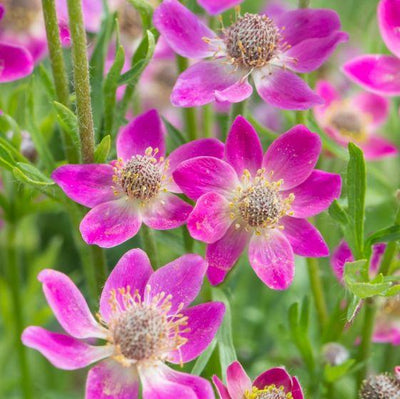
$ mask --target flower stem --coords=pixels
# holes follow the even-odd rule
[[[326,301],[324,296],[323,287],[321,279],[317,260],[314,258],[306,258],[307,266],[310,283],[311,288],[314,299],[317,312],[320,329],[323,330],[326,324],[328,319],[328,315]]]
[[[212,106],[213,105],[209,104],[203,107],[203,136],[206,137],[212,137],[213,135],[213,128],[214,116]]]
[[[11,301],[13,309],[15,328],[15,349],[16,349],[19,361],[20,373],[20,382],[24,399],[32,399],[33,397],[31,387],[31,378],[29,370],[25,346],[21,343],[21,335],[24,328],[23,303],[21,296],[21,285],[20,272],[17,261],[16,240],[16,227],[14,223],[8,224],[7,237],[8,241],[7,266],[7,272],[12,299]]]
[[[244,101],[237,103],[233,103],[231,109],[229,124],[230,123],[229,129],[230,127],[236,118],[237,116],[242,115],[244,118],[246,115],[246,106],[247,102],[245,101]]]
[[[89,248],[91,249],[92,263],[94,271],[94,276],[96,283],[97,294],[100,294],[106,280],[108,274],[107,267],[106,257],[103,249],[95,245],[94,245]]]
[[[157,249],[154,238],[154,234],[152,230],[148,227],[146,225],[142,225],[141,230],[141,238],[144,250],[147,254],[148,255],[150,260],[153,267],[153,269],[157,269],[159,264],[158,262]]]
[[[59,102],[67,107],[70,107],[68,82],[62,48],[59,29],[56,12],[55,0],[42,0],[42,6],[45,25],[50,59],[53,77],[57,98]],[[72,140],[69,135],[62,130],[62,139],[66,157],[69,163],[79,163],[79,154],[76,148],[74,148]]]
[[[196,113],[196,108],[182,108],[185,129],[187,136],[189,140],[194,140],[199,137]],[[185,71],[188,67],[188,59],[178,55],[176,59],[178,70],[180,74]]]
[[[86,35],[83,20],[81,0],[67,0],[69,19],[69,24],[71,33],[73,62],[74,82],[76,94],[76,102],[79,131],[82,151],[82,158],[84,163],[92,163],[94,160],[94,129],[91,105],[89,74],[87,51]]]

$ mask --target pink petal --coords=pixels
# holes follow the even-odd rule
[[[292,392],[292,380],[290,376],[283,367],[278,367],[274,368],[268,370],[261,374],[254,380],[253,385],[259,389],[263,389],[271,385],[275,385],[277,387],[283,386],[286,393]]]
[[[145,287],[153,271],[150,261],[146,253],[140,249],[132,249],[124,254],[120,259],[115,267],[110,274],[104,286],[100,300],[100,314],[107,323],[113,313],[110,304],[111,297],[113,290],[116,294],[120,288],[124,288],[131,287],[131,292],[137,291],[139,295],[143,298]],[[122,308],[124,307],[120,296],[118,294],[116,297]]]
[[[206,259],[209,264],[207,271],[207,275],[212,285],[217,285],[224,281],[227,274],[232,268],[244,250],[250,238],[250,234],[243,229],[237,229],[233,223],[223,237],[218,241],[207,246]]]
[[[231,224],[229,202],[226,198],[219,194],[214,192],[210,192],[203,195],[198,199],[195,207],[189,217],[187,222],[187,226],[191,236],[195,239],[208,243],[212,243],[222,238]]]
[[[383,256],[386,248],[386,244],[384,243],[379,243],[372,246],[372,252],[370,264],[370,272],[374,275],[376,275],[380,267]]]
[[[154,25],[174,51],[183,56],[189,58],[203,58],[213,55],[213,49],[202,39],[207,38],[211,39],[216,37],[215,33],[202,23],[199,18],[176,0],[164,0],[159,7],[155,10],[153,20]]]
[[[304,397],[302,389],[298,380],[296,377],[293,377],[292,380],[293,383],[292,392],[293,399],[304,399]]]
[[[358,143],[361,149],[363,150],[365,158],[368,160],[376,160],[388,157],[396,156],[399,152],[397,147],[389,141],[384,138],[374,135],[368,137],[367,142]]]
[[[349,262],[355,261],[350,248],[346,242],[342,241],[339,245],[334,251],[330,260],[331,265],[334,273],[339,282],[343,282],[344,270],[344,263]]]
[[[290,189],[304,182],[310,176],[317,161],[321,150],[321,141],[318,135],[309,131],[304,125],[297,125],[282,135],[271,144],[266,153],[263,160],[263,165],[267,173],[273,172],[272,178],[275,182],[283,178],[282,189],[285,190]]]
[[[252,267],[259,278],[270,288],[278,290],[284,290],[288,288],[292,282],[294,277],[294,257],[292,248],[287,238],[278,230],[275,229],[270,231],[267,236],[260,236],[254,235],[251,240],[249,246],[249,260]]]
[[[291,71],[277,67],[271,67],[271,68],[253,72],[254,82],[259,95],[266,102],[278,108],[290,110],[305,110],[311,108],[316,105],[323,103],[323,101],[317,94],[313,92],[305,82]]]
[[[240,84],[237,83],[242,79],[242,74],[235,72],[232,66],[218,59],[216,60],[199,62],[190,67],[179,76],[171,95],[171,101],[174,106],[183,107],[192,107],[204,105],[212,102],[217,99],[221,101],[238,102],[242,101],[250,96],[252,92],[251,86],[245,81]]]
[[[294,212],[293,216],[297,218],[305,218],[317,215],[328,208],[334,199],[340,198],[341,186],[341,179],[340,175],[317,170],[313,170],[309,177],[301,184],[281,194],[285,197],[292,193],[294,194],[295,198],[291,206],[291,210]]]
[[[174,314],[180,305],[187,306],[196,298],[201,288],[207,267],[207,264],[201,256],[196,254],[186,254],[174,260],[156,271],[152,275],[148,280],[148,284],[151,288],[150,296],[154,296],[162,292],[172,295],[172,306],[169,313]]]
[[[153,229],[160,230],[164,230],[176,228],[184,224],[193,208],[192,206],[175,195],[170,193],[162,193],[153,202],[150,206],[143,210],[143,223]]]
[[[86,386],[86,394],[85,399],[137,399],[139,387],[138,374],[131,368],[125,368],[116,362],[111,360],[101,362],[89,371]]]
[[[329,57],[340,43],[348,41],[348,33],[337,31],[326,37],[320,38],[313,38],[303,41],[292,47],[287,51],[285,52],[285,56],[289,58],[287,64],[294,72],[305,73],[313,71],[319,68]]]
[[[85,367],[90,364],[102,359],[108,357],[112,354],[113,348],[111,345],[105,346],[91,346],[72,337],[62,334],[54,333],[46,330],[40,327],[30,326],[23,331],[22,338],[23,344],[29,347],[37,350],[51,362],[55,367],[66,370],[73,370]]]
[[[233,167],[235,169],[238,176],[242,176],[244,170],[246,169],[250,171],[253,176],[256,174],[257,170],[261,168],[263,154],[261,142],[254,128],[246,119],[241,116],[238,116],[233,123],[227,138],[225,148],[225,158]]]
[[[393,54],[400,58],[400,30],[399,32],[400,24],[400,0],[381,0],[378,5],[377,15],[380,29],[381,35],[386,45]]]
[[[155,157],[157,158],[165,156],[165,140],[160,117],[156,110],[150,110],[134,118],[129,124],[122,128],[117,138],[117,153],[119,157],[126,161],[130,160],[134,155],[144,155],[147,148],[157,149],[159,150]]]
[[[400,95],[400,60],[395,57],[384,55],[363,55],[353,59],[345,64],[343,68],[344,73],[352,80],[366,89],[378,95],[391,96],[396,96]]]
[[[92,208],[99,204],[116,199],[113,188],[115,184],[113,181],[114,170],[111,165],[101,164],[83,164],[81,165],[65,165],[58,168],[52,173],[52,178],[62,189],[68,197],[82,205]]]
[[[234,169],[225,161],[212,157],[203,156],[190,159],[181,163],[173,174],[174,180],[185,194],[190,198],[196,200],[202,195],[209,192],[216,192],[224,196],[229,196],[234,189],[240,184]]]
[[[229,393],[232,398],[240,398],[245,397],[245,391],[251,392],[252,388],[252,384],[250,379],[244,370],[241,364],[237,360],[228,366],[227,371],[227,385]]]
[[[289,241],[294,253],[297,255],[311,257],[323,257],[329,255],[329,249],[322,236],[318,230],[310,223],[304,219],[298,219],[291,217],[285,217],[280,220],[284,228],[283,233]]]
[[[168,164],[167,177],[171,176],[180,163],[184,161],[195,157],[202,156],[210,156],[218,158],[222,158],[224,153],[224,145],[218,140],[214,138],[205,138],[201,139],[198,139],[182,145],[173,151],[172,151],[167,160]],[[179,193],[181,191],[177,185],[172,181],[170,184],[168,181],[167,186],[168,190]]]
[[[95,320],[90,311],[86,301],[81,293],[69,277],[62,273],[54,270],[46,269],[39,272],[38,279],[43,285],[43,289],[46,299],[53,311],[57,319],[64,330],[74,337],[82,339],[92,337],[105,338],[105,332]]]
[[[212,378],[212,380],[214,384],[220,399],[232,399],[228,392],[228,391],[226,387],[219,378],[215,375]]]
[[[190,331],[183,333],[179,335],[188,341],[176,351],[168,353],[168,361],[179,364],[188,362],[199,356],[210,344],[214,338],[221,324],[225,311],[225,304],[218,302],[211,302],[209,303],[205,303],[186,309],[181,312],[183,315],[188,317],[188,322],[187,327]]]
[[[351,104],[358,109],[363,113],[368,115],[371,119],[369,125],[374,126],[374,127],[383,124],[387,119],[389,115],[390,109],[390,102],[386,98],[372,93],[368,93],[364,92],[366,93],[361,93],[351,99]]]
[[[198,4],[205,9],[208,13],[212,15],[216,15],[221,13],[243,2],[243,0],[197,0]]]
[[[34,62],[31,55],[25,48],[4,43],[0,43],[0,83],[8,82],[20,79],[27,76],[31,74],[34,68]]]
[[[328,81],[324,80],[319,80],[316,85],[316,90],[315,88],[316,93],[326,102],[324,104],[319,107],[328,108],[332,103],[336,101],[340,101],[341,97],[339,93],[335,87]]]
[[[89,244],[95,244],[104,248],[109,248],[120,244],[135,236],[139,230],[142,222],[135,204],[124,197],[119,200],[109,201],[96,206],[85,216],[80,225],[80,231],[85,242]]]
[[[139,369],[140,376],[143,386],[143,399],[176,399],[180,398],[189,399],[214,399],[214,394],[210,383],[203,378],[173,370],[162,363],[158,363],[153,367],[144,367]]]

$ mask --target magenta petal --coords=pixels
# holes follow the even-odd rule
[[[241,116],[238,116],[233,123],[227,138],[225,148],[225,158],[233,167],[235,169],[238,176],[242,176],[244,169],[248,169],[254,177],[257,171],[257,170],[261,168],[263,153],[261,143],[256,131],[250,123],[246,119]]]
[[[304,73],[314,71],[322,65],[333,52],[336,49],[337,45],[348,40],[348,33],[338,31],[331,34],[330,36],[322,38],[313,38],[303,41],[292,47],[287,51],[285,52],[285,56],[289,57],[287,64],[294,72]]]
[[[254,82],[259,95],[266,102],[278,108],[290,110],[305,110],[311,108],[316,105],[323,103],[323,101],[316,93],[315,94],[303,80],[292,72],[288,70],[276,67],[271,67],[270,69],[253,72]]]
[[[386,98],[372,93],[368,93],[364,92],[366,93],[361,93],[351,99],[351,103],[363,113],[368,115],[371,118],[370,125],[377,126],[384,123],[387,119],[389,115],[390,109],[390,102]]]
[[[207,271],[207,275],[211,284],[216,285],[224,281],[227,274],[232,268],[244,250],[250,238],[250,234],[243,229],[237,229],[233,223],[223,237],[218,241],[207,246],[206,259],[209,264]]]
[[[143,399],[176,399],[180,398],[191,399],[214,399],[214,394],[210,383],[203,378],[188,374],[175,371],[162,363],[158,363],[153,367],[144,367],[139,369],[140,376],[143,386]]]
[[[263,165],[267,173],[273,172],[272,178],[275,182],[283,178],[282,190],[288,190],[304,182],[310,176],[317,161],[321,150],[321,141],[318,135],[309,131],[304,125],[297,125],[282,135],[271,144],[266,153],[263,160]]]
[[[210,192],[201,196],[197,201],[195,207],[189,217],[187,222],[187,226],[191,236],[195,239],[208,243],[212,243],[222,238],[222,237],[232,223],[230,216],[229,202],[226,198],[219,194],[214,192]]]
[[[99,204],[116,199],[113,189],[114,184],[113,180],[114,170],[111,165],[103,164],[84,164],[82,165],[67,165],[57,168],[52,174],[52,178],[62,189],[69,198],[80,204],[91,208]]]
[[[285,197],[292,193],[294,194],[295,198],[291,206],[291,211],[294,211],[293,216],[297,218],[305,218],[314,216],[328,208],[334,199],[340,198],[341,186],[341,179],[340,175],[317,170],[313,170],[309,177],[302,183],[286,192],[281,193]]]
[[[39,273],[38,279],[43,285],[43,289],[46,299],[53,311],[57,319],[64,330],[74,337],[82,339],[92,337],[105,338],[105,332],[95,320],[90,311],[86,301],[81,293],[69,277],[62,273],[54,270],[46,269]]]
[[[212,15],[216,15],[221,13],[243,2],[243,0],[197,0],[198,4],[205,9],[208,13]]]
[[[285,217],[280,220],[284,228],[283,233],[289,241],[294,253],[297,255],[311,257],[323,257],[329,255],[329,249],[322,236],[318,230],[310,223],[304,219],[298,219],[290,217]]]
[[[130,287],[132,292],[137,291],[140,296],[143,297],[145,287],[153,271],[150,261],[146,253],[140,249],[132,249],[124,254],[120,259],[105,283],[100,300],[100,312],[103,319],[107,322],[112,314],[112,310],[110,304],[110,300],[113,290],[116,294],[120,288]],[[123,309],[123,304],[121,300],[120,304]],[[121,297],[117,295],[118,301]]]
[[[31,55],[25,48],[17,46],[9,45],[5,43],[0,43],[0,83],[14,81],[22,78],[27,76],[33,72],[34,66],[34,62]]]
[[[164,230],[176,228],[184,224],[193,208],[192,206],[175,195],[170,193],[162,193],[150,206],[143,210],[143,223],[155,230]]]
[[[350,248],[346,242],[343,240],[335,250],[330,260],[331,265],[334,273],[339,282],[343,282],[344,270],[344,263],[349,262],[355,261]]]
[[[213,55],[213,49],[202,39],[206,38],[210,39],[216,37],[215,33],[202,23],[199,18],[176,0],[164,0],[159,7],[155,10],[153,20],[155,26],[175,52],[185,57],[192,58],[201,58]]]
[[[229,393],[232,398],[241,398],[245,397],[245,392],[251,392],[252,388],[252,384],[250,379],[244,370],[241,364],[237,360],[228,366],[227,371],[227,386]]]
[[[325,102],[322,106],[323,107],[327,107],[336,101],[340,101],[341,97],[339,93],[333,85],[328,81],[324,80],[321,80],[317,82],[315,92],[321,97],[322,97]]]
[[[207,268],[207,264],[201,256],[196,254],[186,254],[174,260],[156,271],[149,279],[148,284],[151,288],[150,296],[154,296],[162,292],[172,295],[172,306],[169,313],[174,314],[180,305],[187,306],[194,300],[200,291],[204,276]]]
[[[204,105],[212,102],[216,100],[223,101],[238,102],[242,101],[250,96],[252,91],[251,87],[247,82],[243,82],[241,85],[237,84],[240,80],[242,76],[237,72],[235,72],[232,66],[217,59],[212,61],[205,61],[199,62],[190,67],[179,76],[171,95],[171,101],[174,106],[183,107],[192,107]]]
[[[228,391],[226,387],[219,378],[215,375],[212,378],[212,380],[214,384],[220,399],[232,399],[228,392]]]
[[[381,0],[378,5],[378,9],[377,12],[380,31],[383,39],[386,45],[393,54],[400,58],[400,33],[399,29],[400,25],[400,0]]]
[[[111,355],[113,350],[112,346],[91,346],[72,337],[62,334],[54,333],[46,330],[40,327],[30,326],[23,331],[22,338],[23,344],[29,347],[37,350],[51,362],[55,367],[66,370],[73,370],[85,367],[90,364],[107,357]]]
[[[224,196],[228,196],[240,183],[234,170],[227,162],[216,158],[203,156],[190,159],[181,163],[173,174],[174,180],[186,195],[190,198],[195,200],[205,193],[214,191]]]
[[[294,257],[292,248],[288,240],[283,233],[275,229],[270,231],[267,236],[260,236],[254,235],[251,240],[249,246],[249,260],[252,267],[259,278],[270,288],[277,290],[284,290],[288,288],[292,282],[294,277]]]
[[[225,304],[218,302],[211,302],[209,303],[205,303],[186,309],[181,312],[183,315],[188,317],[188,322],[187,327],[190,331],[183,333],[179,335],[188,341],[176,351],[168,353],[168,361],[179,364],[188,362],[199,356],[209,345],[214,338],[221,324],[225,311]]]
[[[155,156],[156,158],[165,156],[165,140],[160,117],[156,110],[150,110],[134,118],[129,124],[122,128],[117,138],[117,155],[125,161],[129,160],[136,155],[144,155],[147,148],[158,149],[158,152]]]
[[[253,385],[259,389],[263,389],[270,385],[274,385],[278,387],[284,387],[286,393],[292,392],[292,380],[290,376],[284,368],[279,367],[273,368],[268,370],[261,374],[254,380]]]
[[[139,231],[142,221],[137,209],[135,209],[135,205],[125,198],[119,200],[109,201],[96,206],[85,216],[80,225],[80,231],[85,242],[89,244],[95,244],[101,247],[108,248],[113,247],[122,243],[134,236]]]
[[[370,272],[374,275],[376,275],[380,267],[383,256],[386,248],[386,244],[384,243],[377,243],[372,246],[372,252],[370,264]]]
[[[137,399],[139,387],[138,374],[131,368],[125,368],[116,362],[111,360],[101,362],[89,371],[86,386],[86,394],[85,399]]]
[[[283,34],[284,41],[291,45],[292,47],[305,40],[313,38],[325,38],[341,28],[340,21],[338,14],[335,11],[326,9],[309,9],[299,9],[286,12],[278,16],[276,22],[280,28],[284,27]]]
[[[362,55],[351,60],[343,66],[343,70],[348,77],[356,83],[360,85],[364,88],[376,94],[388,96],[396,96],[400,95],[400,59],[391,56],[383,55]]]
[[[302,389],[298,380],[296,377],[293,377],[292,380],[293,383],[292,392],[293,399],[304,399],[304,397]]]
[[[396,156],[399,152],[397,147],[389,141],[384,138],[374,135],[368,137],[366,142],[359,143],[360,148],[363,150],[365,158],[368,160],[376,160],[392,156]]]

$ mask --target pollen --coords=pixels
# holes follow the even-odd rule
[[[264,15],[260,15],[247,13],[243,16],[239,17],[236,22],[224,30],[224,40],[228,55],[231,59],[232,63],[239,67],[249,69],[260,68],[266,65],[276,56],[281,38],[280,30],[272,20]]]
[[[273,384],[268,386],[263,389],[259,389],[255,387],[252,388],[252,391],[245,391],[245,399],[293,399],[292,393],[286,393],[283,386],[277,386]]]

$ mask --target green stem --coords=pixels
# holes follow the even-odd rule
[[[203,108],[203,136],[206,137],[212,137],[213,135],[213,128],[214,116],[213,112],[212,105],[208,104],[210,105],[205,105]]]
[[[301,124],[305,125],[306,123],[306,111],[300,111],[296,112],[296,122],[297,124]]]
[[[141,230],[141,238],[144,250],[147,254],[148,255],[150,260],[153,267],[153,269],[157,269],[158,265],[157,247],[156,246],[153,231],[148,227],[144,225],[142,225]]]
[[[42,6],[45,25],[50,59],[53,77],[57,98],[58,101],[67,107],[70,107],[68,82],[62,48],[56,11],[55,0],[42,0]],[[66,157],[69,163],[79,163],[79,155],[77,149],[74,148],[72,140],[69,135],[62,130],[62,139]]]
[[[230,120],[229,119],[230,126],[236,118],[237,116],[241,115],[244,117],[246,117],[246,106],[247,102],[245,101],[244,101],[237,103],[233,103],[231,107]]]
[[[74,78],[74,82],[76,94],[76,102],[78,123],[82,152],[82,158],[84,163],[92,163],[94,160],[94,127],[91,105],[89,73],[86,36],[83,19],[81,0],[67,0],[69,19],[69,23],[71,34]]]
[[[97,294],[100,294],[108,275],[107,264],[106,258],[104,250],[100,247],[94,245],[90,247],[93,267],[94,271],[94,276],[96,283]]]
[[[22,285],[20,277],[20,271],[18,266],[16,246],[16,226],[11,223],[8,226],[7,235],[8,243],[7,272],[12,299],[11,301],[13,310],[15,325],[15,332],[14,336],[15,340],[15,349],[16,349],[19,361],[20,373],[20,382],[23,394],[23,398],[28,399],[33,399],[31,384],[31,378],[28,365],[26,350],[25,346],[21,343],[21,335],[24,328],[23,303],[21,296]]]
[[[299,0],[298,5],[299,8],[308,8],[310,6],[311,0]]]
[[[194,241],[192,237],[190,235],[186,227],[184,227],[183,230],[183,242],[186,254],[187,253],[192,253],[193,251]]]
[[[360,386],[367,373],[368,367],[368,362],[370,355],[372,343],[372,337],[374,328],[374,324],[376,311],[376,306],[372,298],[366,301],[365,306],[364,322],[361,335],[361,343],[359,347],[358,357],[357,358],[358,362],[362,364],[362,366],[358,374],[358,386]]]
[[[187,136],[189,140],[194,140],[199,137],[198,130],[197,118],[196,113],[196,108],[182,108],[185,129]],[[179,73],[183,72],[187,69],[189,65],[188,63],[188,59],[178,55],[177,56],[176,60]]]
[[[307,258],[307,266],[310,283],[311,288],[314,299],[318,317],[318,319],[321,330],[323,330],[328,320],[328,314],[326,302],[324,295],[323,287],[320,275],[320,272],[317,260],[314,258]]]

